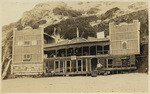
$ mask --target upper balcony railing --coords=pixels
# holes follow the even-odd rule
[[[99,55],[104,55],[109,54],[109,45],[101,46],[97,45],[99,46],[91,46],[76,48],[69,48],[54,50],[44,51],[44,58],[48,58],[63,57],[78,56],[84,56]]]

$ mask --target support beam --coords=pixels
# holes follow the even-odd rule
[[[67,48],[65,49],[66,51],[66,58],[67,56]]]
[[[60,73],[60,60],[58,63],[59,71]]]
[[[78,60],[76,60],[76,72],[78,72]]]
[[[88,60],[86,58],[86,72],[88,72]]]
[[[63,74],[65,71],[65,61],[63,59]]]
[[[54,62],[54,74],[55,72],[55,60]]]
[[[65,72],[67,72],[67,61],[65,61]]]
[[[83,56],[83,47],[81,47],[81,56]]]
[[[108,59],[106,59],[106,68],[108,68]]]
[[[89,67],[91,73],[91,59],[89,59],[89,65],[90,69]]]
[[[90,54],[90,45],[89,47],[89,56]]]
[[[72,64],[71,66],[71,60],[70,63],[70,71],[71,73],[71,68]]]
[[[81,72],[83,72],[83,60],[81,60]]]

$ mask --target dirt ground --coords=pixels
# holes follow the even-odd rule
[[[101,75],[97,77],[85,76],[76,76],[70,77],[72,76],[66,77],[53,77],[35,78],[20,78],[3,80],[2,83],[2,92],[39,92],[79,92],[102,92],[124,92],[128,93],[139,92],[148,92],[148,75],[144,73],[131,73],[129,74],[119,74],[104,76]]]

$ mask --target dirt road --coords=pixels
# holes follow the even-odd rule
[[[5,92],[147,92],[148,90],[148,75],[143,73],[133,73],[129,74],[120,74],[105,76],[92,77],[88,76],[83,76],[65,77],[53,77],[35,78],[20,78],[3,80],[2,83],[2,91]]]

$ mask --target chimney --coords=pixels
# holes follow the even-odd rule
[[[77,28],[77,38],[79,38],[79,34],[78,27]]]

